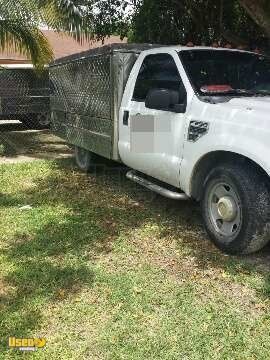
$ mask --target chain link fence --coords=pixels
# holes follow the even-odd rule
[[[50,114],[50,95],[49,72],[47,68],[42,72],[37,72],[32,68],[26,65],[18,66],[7,65],[0,67],[0,120],[19,120],[29,128],[44,128],[49,126]]]
[[[30,64],[5,64],[0,67],[0,151],[0,156],[2,156],[20,153],[22,148],[22,144],[12,137],[7,134],[6,129],[9,128],[9,124],[15,128],[12,120],[19,120],[23,125],[23,129],[34,129],[49,128],[50,122],[50,90],[49,73],[48,68],[41,72],[35,71]]]

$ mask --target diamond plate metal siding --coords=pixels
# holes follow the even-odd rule
[[[119,47],[118,45],[108,46],[90,50],[80,54],[75,54],[62,59],[56,60],[50,67],[51,93],[51,111],[52,127],[54,132],[65,139],[70,143],[84,148],[98,154],[115,160],[120,161],[118,150],[118,116],[123,94],[128,77],[138,55],[141,51],[152,47],[152,45],[137,45],[126,44]]]
[[[85,59],[81,59],[51,67],[50,72],[50,77],[53,89],[53,94],[51,97],[51,105],[53,128],[56,133],[67,139],[67,141],[109,158],[111,157],[112,138],[113,130],[113,120],[111,116],[111,79],[110,54],[103,56],[96,56]]]
[[[80,114],[81,115],[86,114],[99,117],[110,118],[110,55],[106,56],[99,56],[86,59],[80,59],[76,61],[53,67],[50,70],[50,76],[55,91],[52,100],[52,110],[57,110]]]

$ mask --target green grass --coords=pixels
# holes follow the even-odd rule
[[[48,359],[257,359],[269,359],[270,347],[270,292],[269,249],[256,256],[245,258],[235,258],[222,255],[210,243],[203,231],[198,206],[190,202],[176,203],[151,194],[124,179],[121,169],[110,167],[105,173],[100,170],[96,176],[82,174],[74,170],[70,161],[54,162],[39,161],[31,163],[0,166],[0,359],[20,359],[22,352],[14,350],[9,350],[7,344],[9,336],[26,337],[45,337],[47,341],[46,348],[27,354],[27,358]],[[20,208],[30,204],[28,209]]]

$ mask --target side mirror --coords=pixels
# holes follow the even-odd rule
[[[145,102],[145,106],[150,109],[169,111],[179,113],[184,113],[186,109],[186,95],[184,101],[182,99],[180,104],[180,93],[177,91],[166,89],[151,89],[148,93]]]

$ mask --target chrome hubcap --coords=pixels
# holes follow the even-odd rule
[[[241,229],[242,221],[242,209],[241,202],[240,198],[238,194],[231,185],[224,183],[218,183],[213,186],[210,192],[209,197],[209,204],[208,202],[210,219],[216,231],[217,232],[224,237],[231,240],[236,237]]]
[[[236,218],[237,214],[237,206],[233,198],[229,196],[225,196],[218,200],[217,207],[218,213],[220,216],[222,220],[227,221],[229,222],[234,220]]]

